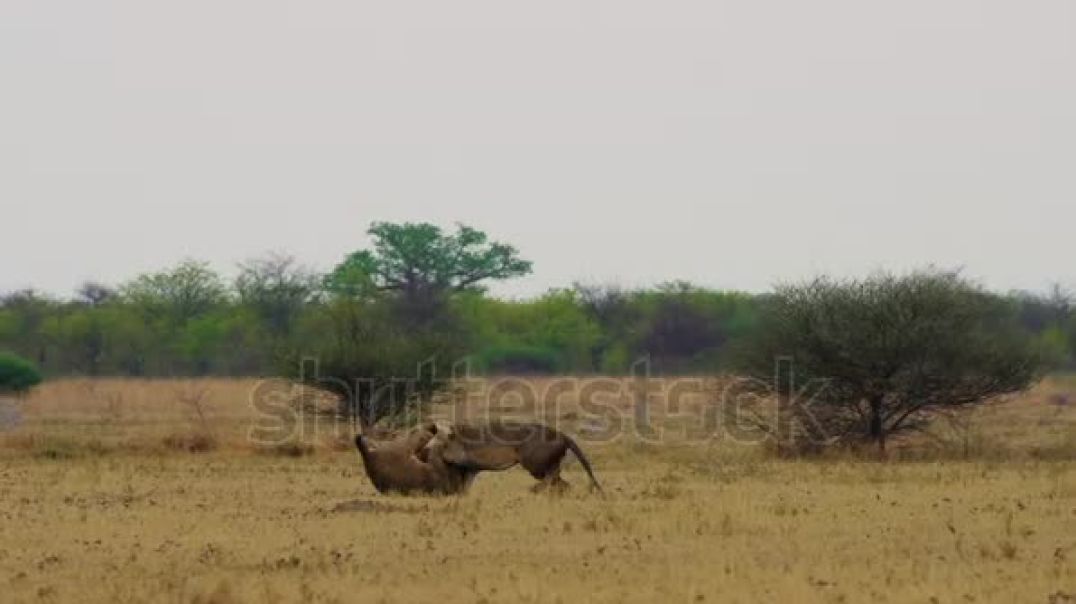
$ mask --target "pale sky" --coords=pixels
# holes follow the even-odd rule
[[[1070,261],[1076,224],[1076,3],[1071,0],[531,0],[292,0],[0,0],[0,292],[30,286],[65,295],[86,278],[115,282],[195,256],[229,273],[239,260],[270,250],[285,250],[323,270],[366,243],[364,231],[371,220],[468,223],[516,246],[536,264],[533,276],[494,288],[501,295],[529,295],[576,280],[642,285],[680,278],[715,287],[764,290],[776,282],[826,273],[850,275],[928,265],[959,266],[992,287],[1041,289],[1054,281],[1076,286],[1076,264]]]

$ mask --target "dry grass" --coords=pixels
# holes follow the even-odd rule
[[[271,448],[248,444],[248,429],[257,416],[246,400],[255,383],[241,380],[56,382],[22,403],[23,425],[0,434],[0,597],[5,601],[344,602],[523,602],[588,601],[759,602],[1076,602],[1076,413],[1076,381],[1052,379],[1027,395],[938,428],[936,437],[906,444],[906,456],[918,461],[875,463],[846,458],[805,462],[773,460],[756,447],[722,440],[691,444],[675,437],[691,414],[654,413],[668,433],[656,444],[626,435],[611,443],[586,445],[609,494],[604,500],[578,489],[563,497],[537,496],[526,491],[532,481],[520,470],[484,475],[464,498],[405,498],[376,496],[342,435],[333,431],[291,439]],[[514,414],[553,417],[573,433],[586,435],[588,427],[570,400],[557,410],[516,409]],[[574,461],[565,474],[575,484],[586,482]],[[203,390],[197,410],[189,400]]]

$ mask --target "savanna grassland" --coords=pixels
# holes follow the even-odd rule
[[[18,404],[20,422],[9,408],[0,441],[0,601],[328,602],[571,602],[1076,602],[1076,379],[1053,377],[1030,392],[938,425],[932,435],[905,442],[886,463],[845,455],[811,461],[777,460],[762,447],[724,437],[685,443],[678,424],[686,419],[655,412],[656,422],[671,429],[655,443],[625,433],[611,442],[594,442],[584,417],[568,402],[554,413],[535,413],[580,437],[608,494],[603,498],[588,492],[578,463],[568,463],[564,476],[577,487],[565,496],[531,494],[532,479],[521,470],[482,474],[469,494],[460,498],[408,498],[378,496],[365,478],[345,426],[304,434],[270,446],[252,444],[248,436],[257,419],[248,401],[254,380],[66,380],[46,384]],[[705,397],[685,409],[688,417],[710,404]]]

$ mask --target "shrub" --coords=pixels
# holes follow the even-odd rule
[[[930,270],[900,276],[883,273],[861,280],[836,281],[826,278],[780,287],[766,304],[760,330],[740,354],[740,370],[752,378],[746,387],[778,394],[778,415],[774,433],[780,444],[790,439],[797,447],[839,443],[872,442],[884,453],[887,438],[894,434],[923,428],[937,412],[978,405],[1000,395],[1023,390],[1040,376],[1041,355],[1025,330],[1020,330],[1012,301],[989,293],[955,273]]]
[[[0,352],[0,392],[24,393],[41,382],[42,378],[40,373],[29,361],[10,353]]]

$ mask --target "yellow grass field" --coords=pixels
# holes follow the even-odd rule
[[[704,442],[684,441],[680,424],[712,403],[704,396],[674,415],[655,408],[654,418],[667,432],[655,443],[629,432],[610,442],[595,442],[571,399],[554,410],[522,407],[513,414],[540,416],[579,437],[608,493],[604,498],[588,493],[579,463],[568,463],[564,476],[577,487],[564,496],[530,494],[531,478],[519,469],[481,475],[469,495],[453,499],[378,496],[366,479],[346,426],[324,428],[269,447],[250,442],[250,429],[261,421],[249,402],[254,380],[71,380],[48,383],[22,402],[8,404],[0,439],[0,602],[573,602],[1076,602],[1076,379],[1051,378],[1028,393],[936,427],[933,436],[906,442],[887,463],[846,457],[807,461],[775,460],[763,447],[721,436]],[[439,406],[442,417],[457,407]]]

